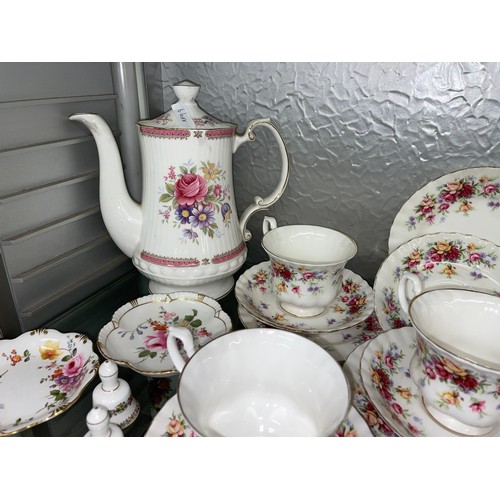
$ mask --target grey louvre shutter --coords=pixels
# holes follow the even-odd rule
[[[116,100],[110,63],[27,63],[0,63],[0,328],[4,338],[12,338],[27,330],[37,328],[133,269],[130,259],[121,253],[109,236],[101,217],[99,206],[99,178],[97,150],[93,139],[82,127],[67,118],[75,112],[98,113],[105,119],[118,138]]]

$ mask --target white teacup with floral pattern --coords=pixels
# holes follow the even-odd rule
[[[416,331],[417,347],[410,364],[410,374],[420,390],[423,403],[427,410],[440,424],[457,433],[473,436],[478,436],[490,433],[500,426],[500,296],[488,293],[466,289],[439,288],[423,292],[410,301],[407,313]]]
[[[350,408],[350,388],[341,367],[328,352],[311,340],[297,334],[273,328],[256,328],[241,330],[225,334],[210,341],[195,352],[192,333],[186,328],[172,328],[167,339],[167,347],[173,361],[180,373],[177,394],[182,413],[189,424],[200,436],[213,437],[219,436],[236,437],[313,437],[333,435],[346,416]],[[189,357],[187,362],[179,353],[177,339],[181,341]]]
[[[265,216],[263,222],[263,233],[262,246],[269,256],[271,265],[271,281],[273,292],[278,298],[280,306],[289,313],[299,317],[310,317],[319,315],[334,301],[341,291],[343,273],[346,263],[357,254],[357,244],[353,239],[337,230],[313,225],[289,225],[278,227],[275,218]]]

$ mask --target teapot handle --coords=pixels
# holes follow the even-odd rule
[[[195,353],[193,336],[189,329],[182,327],[175,327],[171,326],[169,328],[167,340],[167,351],[176,369],[181,373],[186,363],[179,351],[177,344],[177,339],[179,339],[183,344],[189,358],[191,358]]]
[[[248,124],[244,134],[237,134],[234,142],[233,153],[238,149],[240,145],[246,142],[255,140],[254,129],[259,126],[263,126],[271,131],[279,147],[281,159],[281,175],[278,184],[272,193],[268,196],[264,198],[256,196],[253,203],[243,213],[240,218],[240,229],[245,241],[250,240],[252,236],[250,232],[246,227],[247,222],[251,215],[257,211],[267,209],[277,201],[283,193],[288,182],[289,174],[289,160],[287,150],[283,140],[278,130],[270,120],[269,118],[254,119]]]

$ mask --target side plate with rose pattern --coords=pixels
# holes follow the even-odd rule
[[[500,167],[476,167],[460,170],[440,177],[430,182],[414,193],[404,204],[397,214],[391,227],[389,238],[389,253],[411,239],[435,232],[457,232],[474,235],[500,245]]]
[[[500,290],[500,247],[488,241],[474,236],[457,233],[436,233],[417,238],[403,244],[389,255],[379,268],[374,282],[375,310],[383,330],[399,328],[412,324],[401,307],[397,291],[401,276],[405,273],[413,273],[422,277],[424,290],[442,287],[466,287],[498,294]],[[407,297],[411,298],[411,283],[408,283]]]

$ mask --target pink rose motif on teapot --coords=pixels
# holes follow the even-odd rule
[[[229,203],[230,199],[225,170],[213,162],[201,162],[202,168],[198,171],[198,167],[189,162],[176,168],[173,166],[169,167],[168,175],[164,177],[164,190],[159,199],[164,208],[158,212],[163,217],[162,223],[172,224],[174,228],[182,230],[182,241],[192,241],[198,243],[198,238],[201,233],[211,238],[222,236],[221,227],[230,225],[233,211]]]

